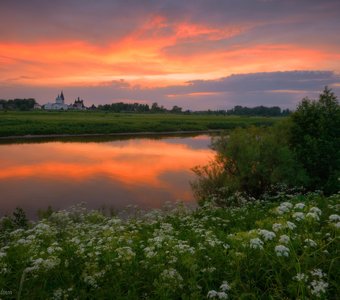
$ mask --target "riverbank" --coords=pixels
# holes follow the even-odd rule
[[[27,226],[19,213],[12,226],[9,220],[2,220],[0,234],[0,263],[1,269],[0,286],[14,298],[27,299],[59,299],[78,298],[105,299],[113,296],[118,299],[268,299],[334,299],[339,295],[339,274],[337,269],[339,228],[339,195],[327,197],[317,194],[291,196],[281,194],[274,202],[264,201],[255,201],[238,208],[222,208],[207,206],[193,211],[181,206],[163,211],[153,211],[145,215],[126,220],[115,217],[107,217],[96,211],[89,212],[78,208],[54,213],[42,221]]]
[[[19,139],[26,140],[45,139],[49,138],[53,139],[62,138],[93,138],[100,137],[98,138],[105,137],[125,137],[130,138],[136,136],[136,137],[169,136],[177,136],[188,135],[188,136],[204,134],[214,134],[219,133],[222,131],[217,129],[218,130],[186,131],[179,131],[157,132],[134,132],[112,133],[82,134],[63,134],[37,135],[11,136],[7,136],[1,137],[0,135],[0,140],[4,141],[9,140],[15,140]]]
[[[153,134],[166,133],[164,134],[206,132],[218,130],[232,129],[238,127],[245,127],[253,125],[258,126],[268,126],[283,118],[255,117],[246,117],[215,115],[195,115],[173,114],[135,114],[95,112],[45,112],[41,111],[25,112],[17,112],[9,111],[7,112],[0,112],[0,137],[13,138],[51,137],[76,136],[112,135],[121,134]]]

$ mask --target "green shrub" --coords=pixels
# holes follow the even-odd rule
[[[217,138],[213,143],[213,147],[217,152],[216,160],[207,166],[194,168],[194,171],[198,177],[194,183],[192,184],[196,198],[201,202],[213,195],[219,199],[231,197],[236,192],[240,192],[251,197],[258,197],[264,193],[271,187],[278,184],[284,184],[289,187],[299,185],[303,185],[308,182],[308,178],[300,164],[297,161],[294,154],[289,148],[288,141],[290,122],[285,121],[271,128],[267,128],[251,127],[247,129],[236,129],[230,135]],[[224,205],[232,205],[236,203],[224,203]]]
[[[290,141],[292,147],[296,154],[298,159],[306,170],[311,180],[308,187],[312,190],[316,189],[320,189],[329,194],[337,192],[339,184],[338,179],[340,176],[340,108],[337,98],[331,90],[326,87],[318,100],[303,99],[297,108],[296,112],[291,116],[292,120],[292,125]]]

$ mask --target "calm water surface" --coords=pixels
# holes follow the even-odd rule
[[[91,141],[87,140],[75,141],[57,141],[35,142],[15,144],[0,144],[0,215],[9,214],[18,206],[23,208],[27,213],[29,217],[34,218],[38,209],[44,209],[51,205],[53,209],[64,209],[84,201],[89,209],[110,208],[120,210],[129,205],[136,205],[142,209],[159,208],[167,201],[175,201],[180,200],[194,205],[194,201],[189,182],[195,177],[191,170],[194,166],[206,164],[213,156],[213,151],[209,149],[210,139],[206,134],[194,137],[134,138],[123,140],[115,140],[111,138],[104,141]]]

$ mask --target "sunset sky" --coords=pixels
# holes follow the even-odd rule
[[[236,105],[278,105],[284,108],[293,108],[303,96],[316,97],[327,84],[340,96],[340,1],[336,0],[172,0],[60,0],[56,1],[36,0],[25,1],[17,0],[0,0],[0,99],[34,97],[41,104],[53,101],[59,92],[63,89],[67,103],[71,103],[78,96],[84,99],[86,105],[110,103],[118,101],[148,103],[157,102],[169,108],[175,105],[188,109],[228,109]]]

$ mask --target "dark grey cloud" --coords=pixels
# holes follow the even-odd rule
[[[303,90],[314,91],[319,89],[328,84],[332,84],[340,82],[340,77],[331,71],[288,71],[284,72],[271,72],[247,74],[238,74],[215,80],[199,80],[188,82],[192,85],[190,87],[193,91],[202,92],[255,92],[262,91],[285,90]]]

